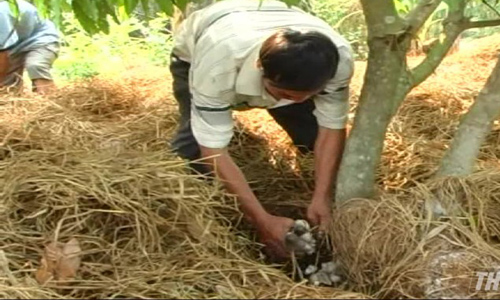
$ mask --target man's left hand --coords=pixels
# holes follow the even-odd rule
[[[320,199],[316,198],[312,200],[312,201],[307,210],[307,217],[309,221],[313,226],[319,226],[319,231],[326,232],[328,231],[331,224],[332,218],[332,199]]]

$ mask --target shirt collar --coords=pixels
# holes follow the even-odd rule
[[[270,105],[273,106],[277,104],[283,102],[277,100],[267,92],[263,84],[263,73],[257,66],[257,62],[259,55],[261,43],[260,43],[254,47],[254,48],[247,57],[241,67],[236,79],[235,90],[237,94],[247,95],[261,98]]]
[[[241,94],[245,95],[254,96],[271,97],[266,91],[263,84],[263,74],[261,70],[257,67],[257,63],[259,55],[261,43],[258,43],[251,51],[247,56],[241,67],[236,79],[235,89],[237,94]]]

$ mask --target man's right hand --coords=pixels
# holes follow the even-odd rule
[[[200,145],[201,154],[216,171],[217,176],[220,178],[229,192],[238,196],[240,207],[249,222],[257,229],[260,240],[266,246],[265,250],[272,260],[275,260],[287,258],[288,252],[285,247],[285,237],[287,232],[293,227],[294,223],[293,219],[275,216],[267,213],[254,194],[241,171],[230,157],[226,148],[222,149],[218,149],[208,148]]]
[[[268,256],[274,261],[285,259],[289,256],[289,252],[287,250],[285,246],[285,236],[291,229],[294,225],[294,220],[288,218],[271,215],[269,214],[262,220],[256,225],[260,241],[260,242],[266,246],[265,251]]]

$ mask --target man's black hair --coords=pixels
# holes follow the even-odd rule
[[[318,32],[313,31],[303,32],[290,29],[283,29],[269,37],[262,45],[259,56],[265,78],[269,79],[276,87],[289,90],[304,91],[311,91],[319,89],[329,80],[335,76],[339,59],[338,50],[330,38]]]

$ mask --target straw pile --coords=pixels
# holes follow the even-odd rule
[[[176,107],[170,95],[169,82],[161,75],[166,71],[153,69],[132,70],[122,78],[101,77],[66,87],[49,98],[1,96],[0,101],[2,138],[0,168],[2,232],[0,259],[0,296],[4,298],[106,298],[110,297],[149,298],[362,298],[367,296],[342,290],[309,287],[293,281],[276,266],[266,265],[259,256],[259,245],[253,242],[251,232],[235,229],[227,216],[237,219],[241,218],[233,199],[224,194],[219,186],[208,185],[188,175],[185,164],[168,151],[167,142],[176,127]],[[64,243],[74,237],[80,243],[82,263],[75,278],[63,285],[50,281],[44,286],[37,282],[34,275],[47,244],[53,241]]]
[[[176,104],[172,98],[166,69],[139,67],[117,77],[99,77],[65,87],[50,98],[1,96],[0,182],[2,187],[0,211],[4,221],[0,226],[0,296],[7,298],[104,298],[113,297],[146,298],[394,298],[499,297],[496,293],[484,294],[468,289],[476,271],[487,271],[500,265],[500,221],[500,173],[498,169],[498,143],[500,128],[496,125],[481,153],[480,169],[491,168],[466,178],[446,178],[429,181],[459,120],[484,82],[493,63],[488,53],[499,44],[483,42],[481,53],[473,52],[477,67],[471,69],[463,51],[450,56],[429,80],[413,92],[391,124],[379,176],[387,191],[378,199],[352,199],[334,210],[333,230],[330,235],[334,256],[340,260],[348,280],[342,289],[314,287],[293,281],[277,266],[267,265],[259,254],[260,246],[255,243],[253,231],[242,221],[234,198],[226,195],[220,187],[202,182],[189,175],[183,162],[168,151],[167,142],[176,128]],[[302,218],[314,187],[311,156],[298,156],[288,137],[262,109],[237,113],[238,131],[230,149],[260,199],[270,211],[294,218]],[[82,248],[81,263],[75,279],[63,285],[50,282],[44,286],[35,281],[35,271],[40,267],[45,245],[53,241],[66,242],[75,237]],[[436,200],[461,212],[455,218],[430,220],[427,203]],[[362,81],[363,63],[358,63],[351,97],[354,110]]]

